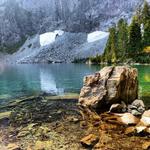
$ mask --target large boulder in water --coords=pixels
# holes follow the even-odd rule
[[[133,102],[138,96],[138,79],[137,81],[138,74],[137,69],[126,66],[119,66],[115,67],[111,66],[110,67],[106,67],[101,70],[101,71],[96,73],[93,75],[86,76],[84,79],[84,85],[81,91],[79,99],[79,104],[85,107],[97,108],[101,108],[104,106],[109,106],[112,104],[121,103],[121,101],[126,102],[124,103],[129,104]]]

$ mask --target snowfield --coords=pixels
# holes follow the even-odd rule
[[[40,35],[40,46],[42,47],[48,45],[49,45],[54,42],[55,42],[57,36],[62,36],[64,33],[64,31],[60,30],[56,30],[52,32],[48,32]],[[87,42],[90,43],[100,40],[108,36],[110,34],[107,32],[99,31],[95,31],[93,32],[88,34],[87,37]]]
[[[64,34],[64,31],[60,30],[56,30],[53,32],[48,32],[40,35],[40,44],[41,46],[45,46],[50,44],[54,42],[55,42],[57,36],[60,36]]]
[[[108,32],[98,31],[94,31],[96,32],[89,33],[87,39],[88,43],[94,42],[102,39],[108,36],[110,34]]]

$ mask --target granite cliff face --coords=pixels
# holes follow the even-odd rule
[[[121,17],[123,17],[129,20],[131,16],[138,6],[142,4],[144,0],[56,0],[15,0],[0,0],[0,40],[1,46],[5,46],[7,44],[13,44],[30,35],[47,32],[48,31],[52,31],[56,29],[62,29],[69,32],[89,32],[94,30],[98,28],[99,29],[104,30],[115,22]]]

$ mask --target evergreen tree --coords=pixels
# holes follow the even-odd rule
[[[124,19],[120,19],[117,26],[117,54],[118,58],[123,58],[125,55],[127,51],[128,45],[127,47],[128,43],[128,25],[127,23]]]
[[[147,20],[144,26],[144,30],[143,41],[143,45],[144,47],[149,46],[150,46],[150,19],[148,20]]]
[[[142,12],[142,22],[144,26],[143,25],[144,30],[143,39],[143,47],[150,46],[150,8],[149,4],[145,1],[144,6]]]
[[[117,58],[116,52],[117,48],[116,42],[117,44],[116,37],[116,29],[117,28],[113,27],[109,29],[110,34],[109,37],[107,44],[105,49],[104,56],[105,61],[111,63],[111,62],[114,63],[116,62]]]
[[[141,30],[141,25],[139,24],[137,19],[136,16],[134,16],[131,24],[129,28],[129,42],[128,40],[129,47],[128,51],[129,55],[133,54],[131,55],[138,54],[141,50],[141,43],[142,39]]]
[[[109,62],[111,58],[110,57],[111,43],[111,33],[110,33],[107,43],[104,51],[103,58],[104,62]],[[110,32],[110,28],[109,31]]]
[[[142,22],[142,12],[143,10],[141,6],[139,6],[136,11],[137,20],[140,25]]]
[[[144,25],[146,24],[147,20],[150,20],[150,7],[147,1],[145,1],[144,6],[142,12],[142,21]]]

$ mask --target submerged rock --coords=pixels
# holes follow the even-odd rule
[[[1,112],[0,115],[0,120],[7,119],[10,117],[11,112],[9,111],[7,112]]]
[[[37,141],[35,144],[34,148],[35,150],[39,150],[50,149],[52,147],[53,143],[52,141]]]
[[[6,146],[7,150],[21,150],[21,148],[15,143],[9,143],[7,147]]]
[[[10,117],[10,121],[11,125],[15,126],[19,126],[23,124],[34,123],[53,122],[57,120],[61,120],[63,117],[64,116],[69,115],[67,114],[72,115],[79,116],[79,115],[76,104],[77,100],[75,99],[70,100],[72,101],[58,99],[46,99],[43,97],[35,97],[33,98],[28,100],[22,101],[15,107],[11,113]]]
[[[109,106],[112,104],[121,103],[121,101],[126,102],[124,103],[129,104],[133,102],[138,96],[138,84],[137,75],[138,77],[137,69],[125,66],[120,66],[114,67],[110,66],[112,67],[107,67],[103,68],[100,72],[93,74],[95,75],[86,76],[84,79],[84,85],[81,91],[79,99],[79,104],[85,107],[100,108],[102,108],[104,106]]]
[[[87,136],[82,139],[81,138],[81,142],[80,140],[81,144],[87,147],[87,146],[90,147],[94,146],[99,140],[100,139],[96,136],[97,135],[91,134]]]

